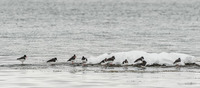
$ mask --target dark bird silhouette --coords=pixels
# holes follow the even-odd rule
[[[175,60],[173,64],[175,64],[181,62],[181,59],[179,58]]]
[[[113,56],[111,57],[106,60],[107,64],[110,64],[110,66],[115,59],[115,56]]]
[[[21,61],[23,65],[23,62],[26,60],[27,56],[25,55],[19,58],[16,59],[20,61]]]
[[[115,57],[113,55],[112,57],[107,59],[106,61],[114,61],[115,59]]]
[[[88,59],[87,61],[87,57],[86,59],[83,55],[82,59],[82,63],[84,63],[82,64],[87,63]]]
[[[53,58],[49,60],[48,59],[47,63],[52,62],[56,62],[57,60],[57,58]]]
[[[126,59],[121,63],[124,64],[128,64],[128,60]]]
[[[134,63],[144,60],[144,57],[143,56],[139,58],[134,61]]]
[[[141,64],[141,66],[146,66],[147,63],[144,59]]]
[[[107,58],[103,59],[99,64],[101,64],[106,63],[107,59]]]
[[[143,58],[142,61],[134,65],[140,67],[145,67],[147,63]]]
[[[76,55],[74,54],[68,61],[68,62],[72,62],[73,65],[75,58],[76,60]]]

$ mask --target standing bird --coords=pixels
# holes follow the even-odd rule
[[[147,62],[143,59],[141,65],[141,67],[145,67]]]
[[[83,55],[82,59],[82,63],[84,67],[85,63],[87,63],[88,59],[87,61],[87,57],[86,59]]]
[[[143,56],[139,58],[134,61],[134,63],[144,60],[144,57]]]
[[[25,55],[19,58],[16,59],[20,61],[21,61],[23,65],[23,62],[26,60],[27,56]]]
[[[47,63],[52,62],[56,62],[57,60],[57,58],[53,58],[49,60],[48,59]]]
[[[106,58],[99,63],[99,64],[104,65],[106,64],[107,58]]]
[[[113,56],[110,58],[109,58],[106,60],[107,64],[112,65],[112,64],[115,59],[115,57]]]
[[[145,68],[147,63],[145,60],[142,60],[141,63],[137,63],[136,66],[143,68]]]
[[[141,70],[146,69],[146,65],[147,63],[143,58],[142,63],[138,64],[139,67],[141,67]]]
[[[75,58],[76,60],[76,55],[75,54],[66,62],[72,62],[73,65],[74,63]]]
[[[126,58],[122,63],[122,65],[128,65],[128,60]]]
[[[181,59],[179,58],[175,60],[173,64],[176,64],[176,66],[180,66],[179,65],[181,61]]]
[[[143,56],[139,58],[134,61],[135,64],[136,62],[135,66],[142,67],[144,68],[146,66],[147,62],[145,61]]]

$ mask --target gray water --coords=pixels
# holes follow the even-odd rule
[[[174,67],[167,68],[157,67],[148,67],[145,69],[130,66],[127,70],[122,67],[113,67],[115,68],[110,67],[106,68],[102,67],[87,67],[62,65],[27,65],[29,64],[23,65],[18,65],[14,64],[16,65],[9,65],[1,66],[0,73],[0,84],[2,88],[67,88],[65,87],[75,88],[123,88],[121,87],[130,88],[136,87],[143,88],[199,88],[200,86],[200,71],[198,66],[198,68],[194,67],[183,67],[178,69]]]
[[[200,46],[200,25],[200,1],[196,0],[117,0],[0,0],[0,51],[1,65],[14,64],[19,64],[19,62],[15,59],[25,54],[29,57],[26,63],[36,64],[37,63],[41,64],[49,58],[56,57],[61,61],[65,61],[75,53],[78,57],[85,56],[87,57],[100,55],[104,53],[122,52],[126,51],[137,50],[156,53],[165,52],[173,52],[189,54],[199,58]],[[190,87],[192,88],[200,86],[199,82],[199,69],[193,69],[189,72],[187,67],[182,71],[174,71],[153,73],[144,71],[144,73],[132,72],[113,73],[95,72],[94,70],[90,71],[81,71],[73,73],[70,71],[64,69],[73,69],[73,67],[63,66],[58,66],[58,68],[50,67],[51,69],[47,71],[39,67],[35,69],[29,69],[29,65],[24,67],[28,69],[21,69],[18,67],[13,68],[8,66],[7,68],[1,67],[0,74],[0,84],[4,87],[17,88],[28,87],[32,88],[49,87],[99,87],[113,87],[117,88],[124,87],[138,87],[143,88],[169,87],[186,88]],[[58,72],[53,71],[58,69],[62,69]],[[94,69],[100,69],[99,67]]]
[[[200,4],[198,0],[182,0],[181,2],[176,0],[104,0],[35,0],[1,0],[0,3],[0,42],[0,56],[11,56],[27,54],[29,56],[56,56],[61,58],[64,57],[69,57],[73,54],[89,56],[96,56],[105,53],[121,52],[124,51],[138,50],[157,53],[164,52],[178,52],[193,55],[199,58],[200,46],[200,25]]]

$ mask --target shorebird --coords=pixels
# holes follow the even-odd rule
[[[87,61],[87,57],[86,59],[83,55],[82,60],[82,64],[84,67],[85,63],[87,63],[88,59]]]
[[[141,67],[143,69],[145,69],[147,62],[144,60],[142,60],[141,63],[137,63],[136,66]]]
[[[144,58],[143,56],[139,58],[134,61],[134,63],[136,63],[145,59]]]
[[[75,58],[76,60],[76,55],[75,54],[66,62],[72,62],[73,65],[74,63]]]
[[[179,58],[175,60],[173,64],[176,64],[174,65],[179,66],[181,61],[181,59]]]
[[[23,62],[26,60],[27,56],[25,55],[19,58],[16,59],[20,61],[21,61],[23,65]]]
[[[124,69],[128,69],[128,60],[126,59],[122,62],[122,67],[123,65]]]
[[[145,67],[147,62],[143,59],[141,65],[141,67]]]
[[[57,60],[57,58],[53,58],[49,60],[48,59],[47,63],[54,62],[58,61]]]
[[[128,60],[126,58],[122,63],[122,65],[128,65]]]
[[[106,64],[107,58],[106,58],[99,63],[101,65],[106,65],[107,63]]]
[[[145,61],[143,56],[139,58],[134,61],[134,63],[137,63],[134,65],[141,67],[145,68],[144,67],[146,66],[147,62]]]
[[[113,56],[110,58],[109,58],[106,60],[107,64],[112,65],[112,64],[115,59],[115,57]]]

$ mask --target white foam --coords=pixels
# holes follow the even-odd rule
[[[134,64],[134,61],[142,56],[143,56],[146,61],[147,61],[147,65],[158,64],[162,65],[164,64],[168,66],[172,66],[174,65],[173,63],[176,59],[181,58],[181,63],[179,64],[184,65],[186,64],[184,63],[194,63],[198,60],[193,56],[189,55],[180,53],[168,53],[164,52],[160,53],[149,53],[142,51],[131,51],[129,52],[124,52],[112,53],[110,54],[106,53],[96,57],[92,57],[88,58],[88,63],[95,64],[99,63],[102,60],[106,58],[108,58],[114,56],[115,56],[115,60],[114,60],[113,64],[122,64],[122,62],[126,59],[128,60],[129,64]]]

